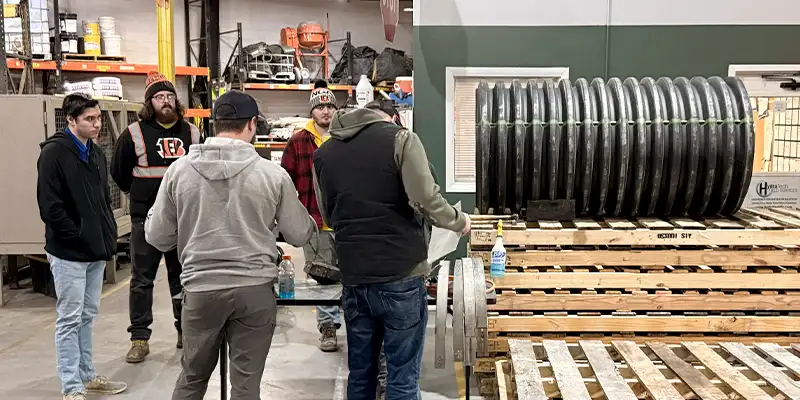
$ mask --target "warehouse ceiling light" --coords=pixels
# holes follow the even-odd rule
[[[406,12],[413,12],[413,8],[404,8],[403,11]]]

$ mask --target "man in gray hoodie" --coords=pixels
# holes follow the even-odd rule
[[[297,192],[287,172],[278,165],[260,157],[251,143],[257,129],[259,111],[255,100],[244,92],[230,91],[216,101],[213,115],[217,135],[206,140],[204,144],[192,146],[188,155],[174,162],[165,173],[154,205],[149,212],[145,223],[146,241],[163,252],[176,248],[183,268],[181,279],[184,289],[182,327],[184,343],[182,370],[172,396],[173,400],[202,400],[215,367],[223,337],[230,345],[231,399],[259,399],[261,379],[276,323],[276,304],[273,290],[279,255],[273,230],[276,220],[287,243],[300,248],[308,242],[316,228],[316,224],[299,200]]]
[[[424,278],[430,270],[424,223],[416,216],[422,216],[435,226],[465,234],[471,230],[468,216],[449,205],[440,193],[432,175],[424,148],[416,134],[384,119],[381,115],[370,109],[358,109],[353,111],[339,111],[334,115],[330,130],[331,138],[314,153],[315,188],[323,221],[334,230],[336,247],[343,286],[342,299],[347,331],[349,376],[347,394],[348,400],[370,400],[375,398],[380,349],[383,343],[388,370],[387,398],[394,400],[416,400],[419,396],[418,384],[427,319],[427,295]]]

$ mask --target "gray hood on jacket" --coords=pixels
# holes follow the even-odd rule
[[[288,174],[282,167],[259,156],[253,145],[240,140],[213,137],[206,140],[204,144],[192,145],[189,154],[173,163],[168,169],[160,186],[158,195],[145,223],[146,240],[160,251],[167,251],[177,247],[182,266],[181,281],[187,292],[198,292],[268,284],[277,277],[277,265],[280,261],[274,230],[277,221],[288,243],[300,247],[306,244],[317,227],[298,198],[297,192]]]
[[[332,138],[346,141],[355,136],[365,127],[373,123],[384,121],[381,115],[372,110],[362,108],[353,110],[338,110],[334,115],[330,127],[330,133]]]
[[[213,137],[207,139],[204,144],[193,145],[187,157],[190,164],[200,175],[209,180],[215,181],[231,179],[261,158],[252,145],[243,141],[234,139]]]

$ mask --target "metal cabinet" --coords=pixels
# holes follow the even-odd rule
[[[44,225],[40,219],[36,196],[37,169],[36,164],[40,150],[40,143],[56,132],[66,127],[66,119],[61,108],[64,97],[40,95],[0,95],[0,137],[4,144],[0,149],[0,242],[0,255],[39,255],[43,253],[44,241]],[[100,135],[96,141],[110,161],[117,138],[128,124],[136,120],[136,114],[142,105],[118,101],[101,100],[100,105],[103,120]],[[113,207],[118,226],[118,236],[130,234],[130,216],[127,196],[110,180]],[[116,261],[111,261],[106,272],[107,283],[116,282]],[[2,302],[2,292],[0,292],[0,305]]]

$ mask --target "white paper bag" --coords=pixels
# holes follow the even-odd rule
[[[433,226],[431,232],[427,262],[431,264],[456,250],[460,239],[459,233]],[[460,212],[461,208],[460,201],[453,206]]]

